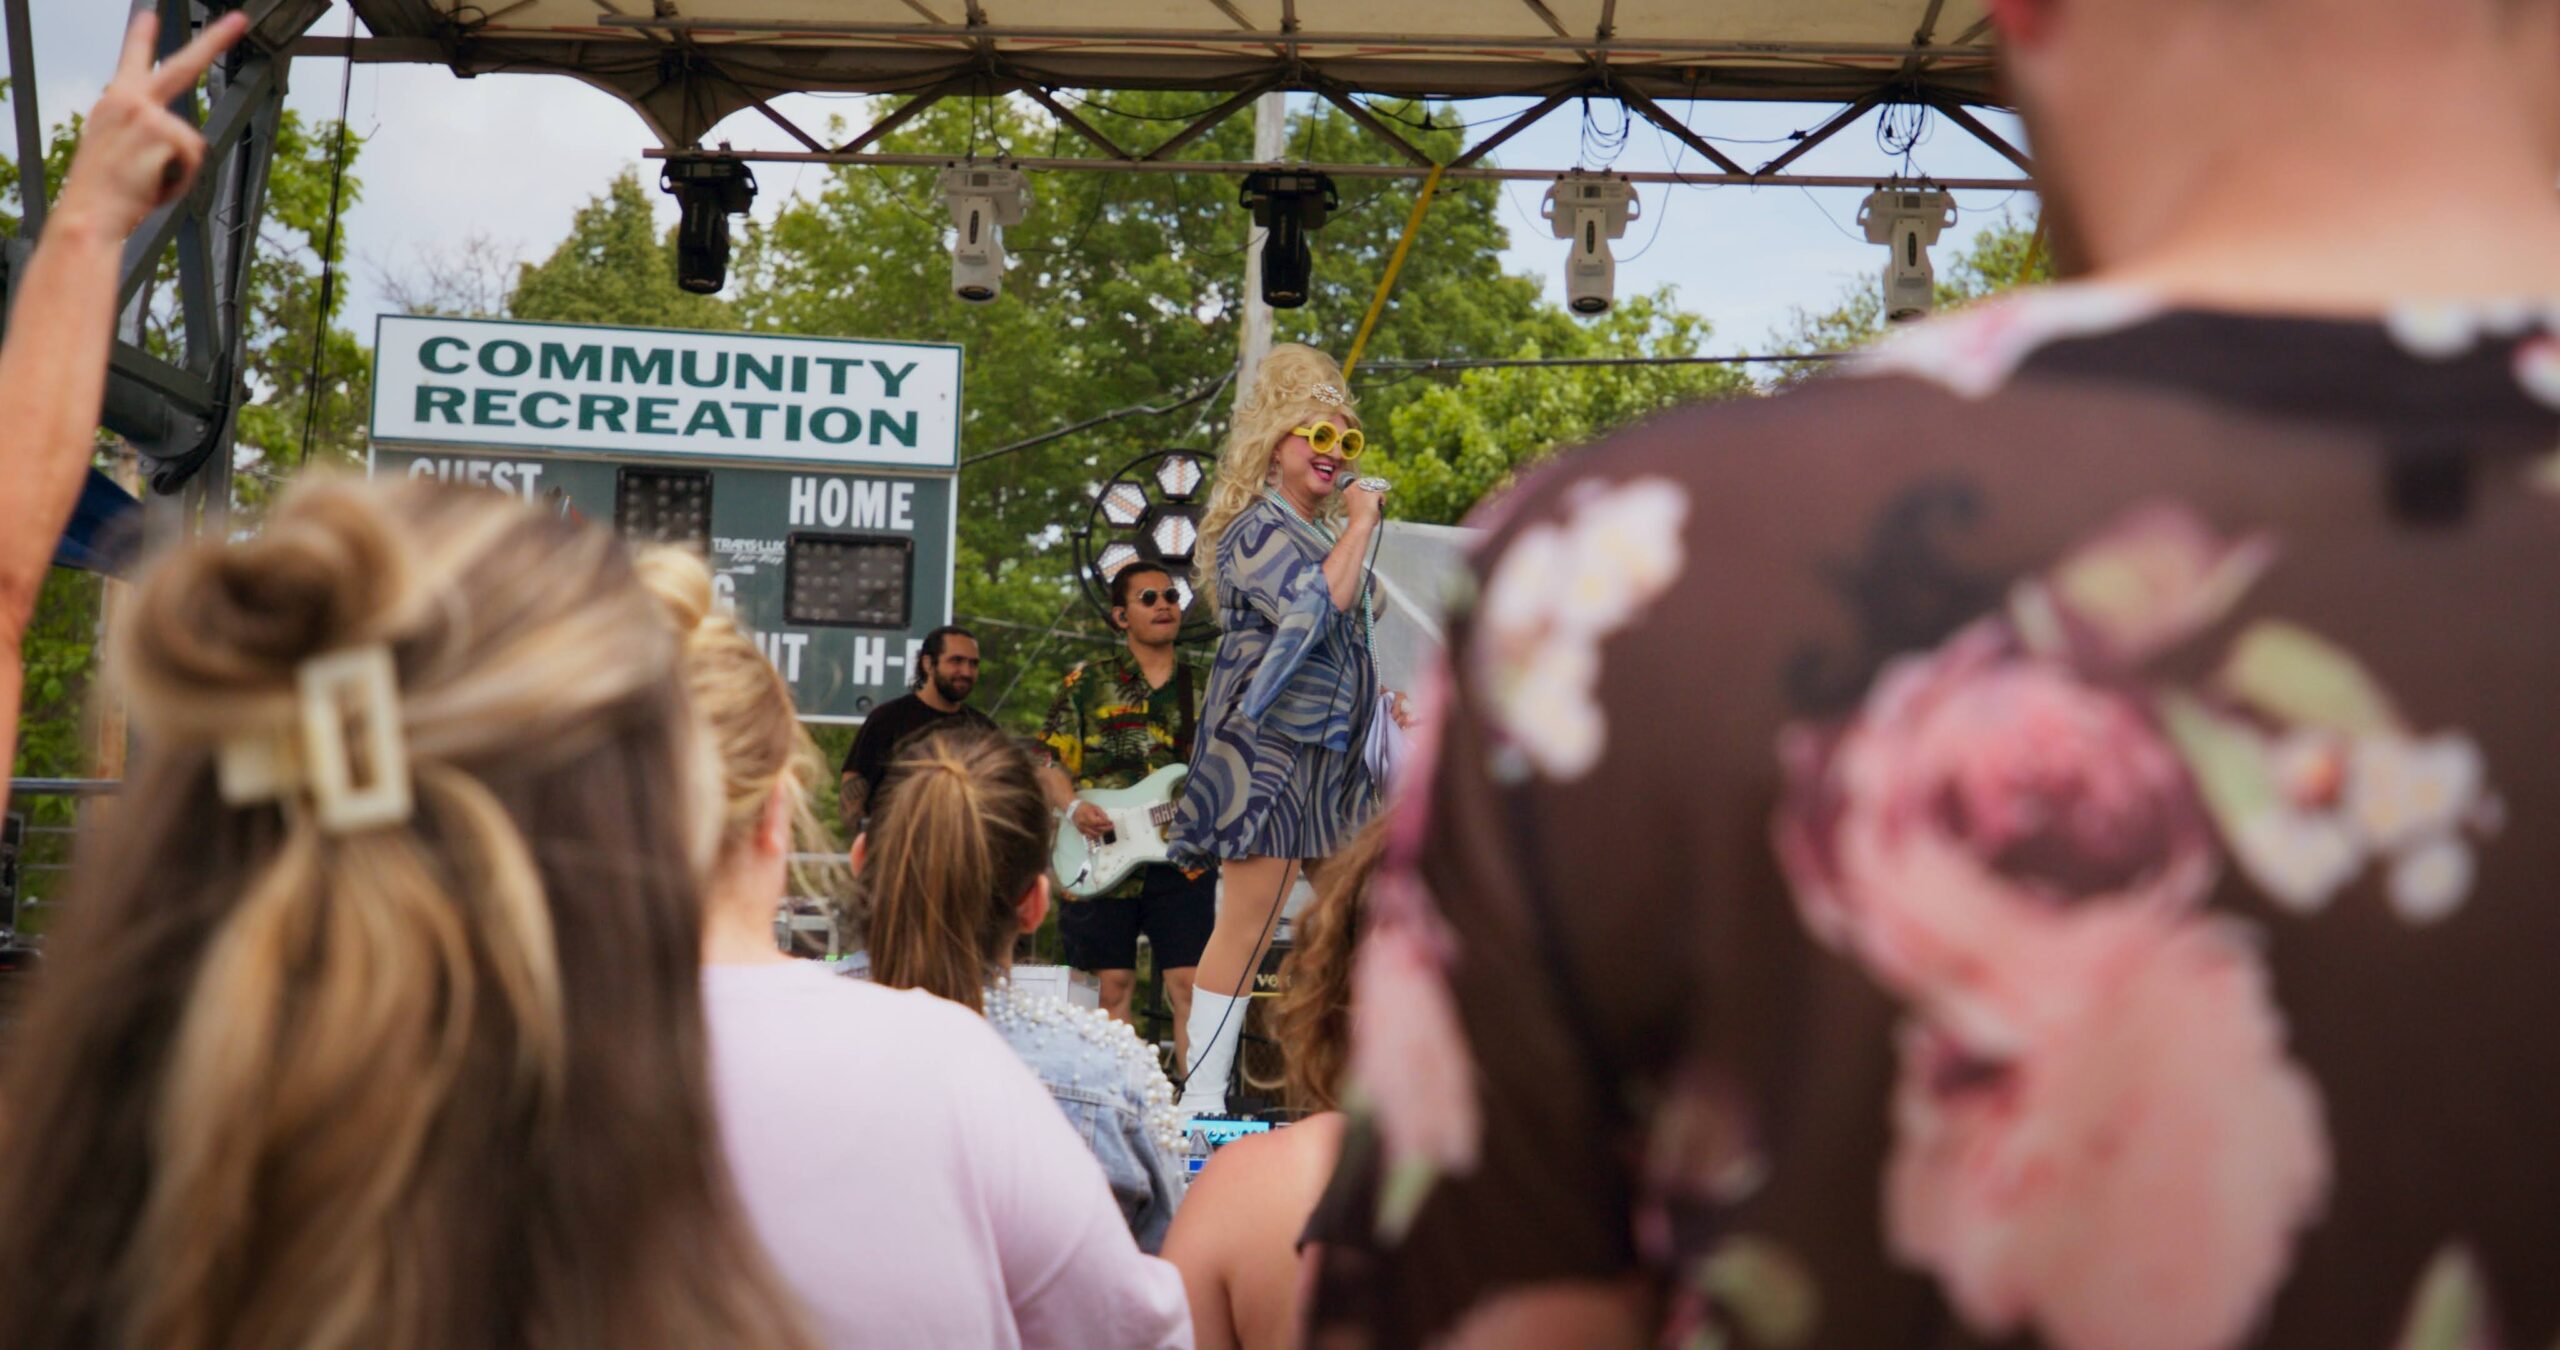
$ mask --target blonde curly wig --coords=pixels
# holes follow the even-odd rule
[[[1298,427],[1330,415],[1349,428],[1361,425],[1345,376],[1337,363],[1326,354],[1298,343],[1274,345],[1257,369],[1250,396],[1235,412],[1210,491],[1195,558],[1195,587],[1204,605],[1216,604],[1218,542],[1228,526],[1260,496],[1270,480],[1276,447]],[[1343,509],[1338,494],[1324,503],[1323,515],[1336,516]]]

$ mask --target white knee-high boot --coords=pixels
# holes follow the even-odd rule
[[[1222,1113],[1226,1107],[1226,1095],[1250,1001],[1200,988],[1195,989],[1186,1026],[1191,1055],[1185,1085],[1176,1107],[1186,1117]]]

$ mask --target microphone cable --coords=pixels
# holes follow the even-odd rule
[[[1304,874],[1305,859],[1290,859],[1263,919],[1242,974],[1207,1042],[1213,1046],[1256,978],[1263,954],[1272,940],[1288,894],[1298,877]],[[1385,522],[1381,501],[1381,516],[1364,553],[1360,576],[1361,618],[1364,626],[1362,654],[1370,661],[1374,679],[1374,607],[1370,599],[1374,573],[1374,562],[1382,544]],[[1355,481],[1354,490],[1376,491],[1382,498],[1388,489],[1386,480],[1367,476]],[[1337,706],[1350,672],[1347,661],[1328,700],[1329,708]],[[1178,1096],[1187,1091],[1192,1067],[1187,1061],[1172,1082]],[[1242,1052],[1241,1035],[1236,1060],[1230,1067],[1230,1084],[1241,1065]]]

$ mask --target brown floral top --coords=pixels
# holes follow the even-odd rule
[[[2412,310],[2375,324],[2165,310],[2126,291],[2062,287],[1905,332],[1852,372],[1786,396],[1667,416],[1569,460],[1491,508],[1477,599],[1457,625],[1442,713],[1404,800],[1359,974],[1355,1088],[1369,1105],[1311,1235],[1325,1243],[1313,1324],[1318,1344],[1420,1345],[1496,1293],[1535,1282],[1649,1273],[1669,1346],[2546,1347],[2560,1331],[2560,503],[2560,306]]]

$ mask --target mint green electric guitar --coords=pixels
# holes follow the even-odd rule
[[[1099,808],[1111,818],[1111,828],[1100,842],[1088,840],[1072,821],[1072,812],[1060,820],[1053,852],[1052,868],[1064,893],[1078,899],[1106,893],[1143,865],[1169,861],[1163,829],[1171,821],[1188,770],[1183,765],[1168,765],[1129,788],[1089,790],[1079,793],[1079,800]]]

